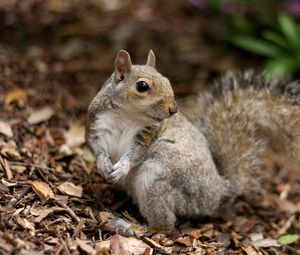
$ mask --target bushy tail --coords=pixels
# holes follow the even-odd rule
[[[256,75],[250,72],[239,74],[238,75],[228,74],[218,81],[212,91],[200,94],[198,100],[199,113],[192,121],[195,125],[200,128],[208,140],[213,155],[217,166],[221,175],[230,180],[232,187],[232,191],[238,195],[242,194],[246,190],[253,187],[256,183],[255,177],[257,168],[260,164],[260,157],[264,146],[269,145],[276,151],[284,154],[291,159],[300,161],[300,84],[296,82],[289,82],[284,79],[279,80],[275,79],[266,80],[262,75]]]

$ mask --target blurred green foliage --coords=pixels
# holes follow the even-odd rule
[[[300,71],[300,27],[290,15],[286,13],[279,13],[275,22],[268,28],[263,29],[261,32],[261,36],[251,36],[246,33],[253,28],[251,26],[246,20],[242,20],[239,25],[244,27],[245,34],[234,34],[230,40],[235,46],[265,57],[265,65],[266,71],[273,75],[299,75]]]
[[[263,67],[270,75],[279,75],[300,76],[300,26],[295,18],[300,16],[300,0],[185,0],[208,14],[208,24],[206,29],[206,33],[212,41],[217,41],[225,43],[240,49],[255,57],[259,57],[264,60]]]

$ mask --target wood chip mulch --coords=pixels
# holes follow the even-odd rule
[[[93,54],[100,51],[96,47],[90,52],[86,52],[84,41],[71,40],[63,47],[55,42],[51,42],[51,46],[34,44],[20,49],[21,37],[17,47],[6,42],[0,45],[0,254],[122,254],[244,254],[248,255],[283,254],[300,254],[300,242],[299,238],[300,230],[300,183],[299,166],[285,161],[278,155],[268,152],[261,172],[262,188],[255,193],[237,200],[233,209],[236,215],[227,220],[216,219],[182,220],[172,233],[166,234],[149,231],[137,208],[125,194],[116,190],[96,173],[93,155],[86,147],[84,139],[84,123],[87,106],[112,68],[115,50],[111,48],[106,54]],[[1,34],[17,39],[18,31],[13,32],[8,29]],[[46,15],[42,17],[47,28],[48,21],[57,24]],[[27,6],[21,6],[21,15],[30,15],[26,11]],[[287,244],[283,244],[279,237],[288,238]],[[74,31],[65,27],[64,33]],[[183,87],[179,85],[177,89],[181,94]],[[143,47],[137,51],[146,54]],[[129,226],[127,230],[121,229],[124,225]],[[43,1],[37,1],[41,6]],[[59,22],[65,22],[62,17]],[[28,28],[29,24],[22,24]],[[163,50],[159,54],[164,55]]]

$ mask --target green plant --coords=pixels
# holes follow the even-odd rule
[[[233,36],[232,41],[233,44],[243,49],[266,57],[265,64],[266,71],[273,75],[294,75],[300,73],[300,27],[292,17],[285,13],[279,13],[277,19],[277,30],[273,29],[265,30],[262,34],[262,38],[258,38],[245,35],[239,35]]]
[[[280,236],[277,240],[280,244],[284,245],[288,245],[296,242],[299,240],[300,240],[300,235],[298,234],[288,234]]]

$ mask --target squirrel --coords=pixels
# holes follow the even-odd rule
[[[130,195],[151,228],[167,231],[173,230],[177,217],[191,218],[217,215],[238,196],[247,192],[257,185],[256,171],[261,164],[261,152],[268,143],[292,159],[300,160],[300,84],[282,79],[267,79],[263,76],[248,72],[237,75],[228,74],[218,81],[212,90],[200,94],[194,107],[195,114],[189,119],[179,112],[170,81],[155,69],[156,57],[151,49],[148,54],[146,65],[133,65],[129,53],[122,49],[116,56],[113,73],[89,105],[86,126],[86,141],[95,156],[97,171],[108,181],[123,189]]]

